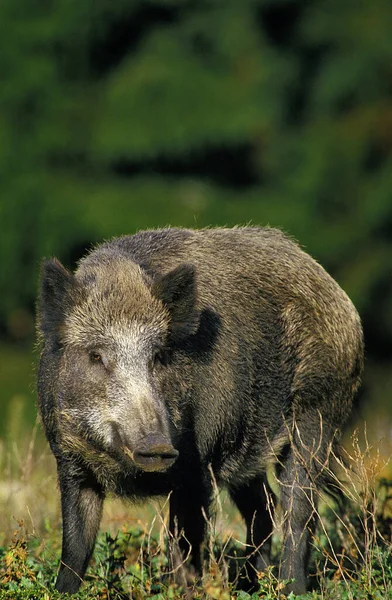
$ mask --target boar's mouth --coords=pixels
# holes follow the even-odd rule
[[[148,472],[161,472],[165,471],[174,464],[179,454],[178,452],[161,434],[146,436],[133,452],[127,445],[121,445],[121,450],[131,459],[134,464],[142,470]]]

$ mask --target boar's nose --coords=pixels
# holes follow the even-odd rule
[[[130,439],[123,427],[119,423],[111,422],[113,442],[114,447],[120,450],[127,456],[140,468],[145,471],[165,471],[174,463],[177,458],[179,453],[162,433],[152,433],[145,436],[135,444]]]
[[[159,434],[151,434],[144,437],[136,448],[133,453],[133,460],[138,467],[145,471],[166,471],[176,460],[179,453],[168,441],[163,435],[158,433]]]

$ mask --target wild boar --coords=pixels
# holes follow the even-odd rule
[[[271,228],[241,227],[194,230],[172,228],[145,231],[101,244],[82,259],[73,275],[55,259],[43,261],[38,310],[38,326],[42,347],[38,379],[39,406],[45,431],[57,463],[62,507],[63,532],[62,559],[55,588],[68,593],[77,592],[91,556],[100,522],[103,502],[108,491],[131,500],[170,494],[170,532],[180,540],[170,556],[174,565],[186,555],[189,572],[200,573],[202,566],[202,546],[212,490],[212,478],[227,490],[245,520],[250,564],[255,573],[268,565],[273,521],[269,499],[272,494],[266,475],[267,465],[276,464],[280,489],[280,502],[285,520],[280,578],[296,580],[289,588],[298,593],[306,592],[310,540],[316,524],[316,489],[328,484],[332,466],[328,458],[348,417],[359,384],[363,361],[363,337],[359,316],[346,294],[321,266],[282,232]]]

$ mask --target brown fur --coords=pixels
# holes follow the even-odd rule
[[[117,238],[96,248],[82,260],[74,276],[54,260],[44,264],[39,309],[39,325],[43,348],[39,377],[40,407],[46,432],[57,460],[63,502],[68,503],[64,516],[64,554],[73,570],[82,577],[93,547],[91,530],[80,547],[75,546],[70,532],[77,522],[83,531],[83,512],[75,489],[89,489],[99,508],[102,496],[108,491],[132,498],[171,493],[171,524],[183,530],[192,547],[193,568],[197,570],[201,563],[200,547],[211,493],[210,467],[218,484],[226,486],[247,522],[249,544],[264,547],[252,555],[253,568],[260,569],[266,564],[272,523],[266,507],[266,467],[271,461],[277,464],[283,510],[287,515],[281,572],[283,578],[295,577],[294,592],[305,592],[310,533],[316,525],[311,483],[326,484],[330,450],[334,446],[349,415],[360,380],[363,363],[363,339],[359,316],[345,293],[317,262],[280,231],[267,228],[208,229],[196,231],[170,228]],[[60,571],[57,588],[64,591],[75,591],[81,582],[64,567]],[[154,472],[164,461],[171,465],[164,472]]]

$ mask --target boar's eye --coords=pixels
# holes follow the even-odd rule
[[[90,354],[90,359],[92,363],[103,363],[102,354],[99,352],[95,351],[91,351]]]

